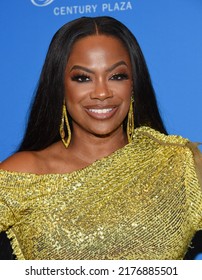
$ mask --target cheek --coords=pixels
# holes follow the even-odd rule
[[[127,104],[130,104],[131,97],[132,95],[132,91],[131,86],[125,86],[121,85],[119,86],[115,89],[114,90],[115,95],[119,96],[120,100],[121,98],[122,100],[127,107]]]
[[[132,84],[133,83],[129,80],[125,80],[127,81],[109,81],[108,85],[111,89],[112,90],[116,93],[123,94],[127,99],[127,96],[131,96],[133,87]]]
[[[92,90],[88,84],[86,83],[78,83],[68,82],[70,83],[66,83],[65,88],[65,96],[66,102],[77,103],[80,101],[81,101],[88,96],[91,90]]]

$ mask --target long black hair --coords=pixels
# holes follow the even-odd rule
[[[140,47],[135,37],[127,27],[119,21],[111,17],[104,16],[98,17],[82,17],[72,21],[64,25],[57,31],[53,37],[48,50],[39,80],[35,96],[33,100],[24,137],[18,151],[41,150],[60,140],[59,128],[61,120],[62,110],[62,106],[64,98],[64,80],[66,64],[70,55],[73,44],[79,39],[91,35],[98,34],[102,34],[115,37],[122,41],[130,56],[132,66],[133,76],[134,108],[134,115],[135,127],[139,127],[145,125],[164,133],[167,133],[159,112],[155,95],[148,69]]]

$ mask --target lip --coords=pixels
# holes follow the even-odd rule
[[[94,119],[103,120],[111,118],[116,112],[118,108],[117,106],[98,107],[96,105],[95,107],[91,107],[85,108],[86,111],[88,115],[94,118]]]

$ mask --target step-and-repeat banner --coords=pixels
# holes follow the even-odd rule
[[[202,142],[202,0],[133,0],[129,1],[99,0],[2,0],[0,4],[0,114],[0,161],[9,156],[16,148],[19,143],[24,131],[27,114],[32,96],[35,89],[48,46],[55,31],[66,22],[81,16],[89,16],[108,15],[116,18],[128,26],[137,38],[145,56],[156,93],[163,119],[170,134],[179,134],[194,141]],[[200,234],[195,237],[195,243],[186,258],[202,259],[202,239]]]

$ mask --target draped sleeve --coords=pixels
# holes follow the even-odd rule
[[[31,181],[29,174],[18,173],[16,172],[1,170],[0,168],[0,228],[1,236],[5,237],[5,233],[10,241],[12,247],[13,253],[18,259],[25,259],[22,248],[22,240],[25,236],[26,239],[26,232],[22,229],[22,225],[26,225],[26,221],[23,222],[23,217],[25,217],[28,206],[35,195],[30,195],[35,189],[35,183],[33,187]],[[0,256],[8,253],[2,251],[8,249],[2,239],[0,249]],[[29,242],[31,242],[31,236],[29,236]]]
[[[185,185],[186,193],[187,208],[190,216],[190,221],[193,227],[197,231],[202,229],[202,154],[198,147],[199,143],[195,143],[186,138],[176,135],[165,135],[159,132],[147,127],[141,127],[136,130],[136,133],[148,136],[148,139],[154,140],[154,142],[159,143],[161,147],[164,147],[165,151],[170,150],[166,157],[169,157],[170,152],[175,150],[175,157],[179,159],[179,164],[182,168],[183,171],[182,174],[177,166],[173,166],[173,171],[169,173],[169,177],[173,177],[173,172],[177,172],[177,177],[175,178],[180,178],[180,175],[184,187]]]
[[[11,201],[10,193],[10,189],[14,188],[14,185],[12,188],[13,183],[16,184],[14,182],[9,182],[9,179],[7,173],[2,170],[0,172],[0,232],[5,231],[6,231],[14,224],[15,220],[15,215],[12,209],[12,207],[10,203]],[[11,198],[13,199],[12,203],[14,202],[15,198],[16,197]],[[13,193],[15,194],[16,193],[12,191],[12,193]]]

